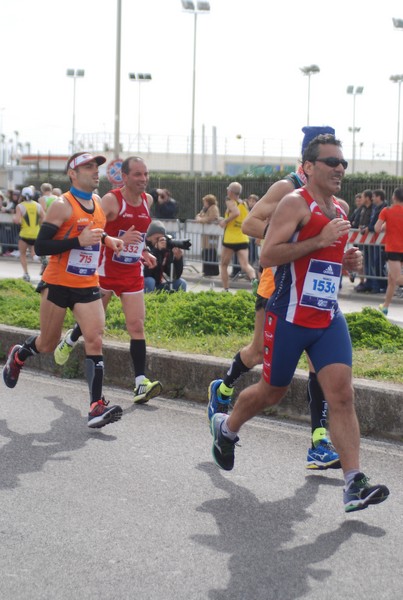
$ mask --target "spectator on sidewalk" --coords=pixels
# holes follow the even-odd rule
[[[362,192],[362,207],[360,212],[359,225],[360,232],[364,235],[368,233],[368,228],[371,217],[373,206],[373,200],[372,202],[373,193],[371,189],[367,189]],[[370,273],[370,255],[368,245],[363,245],[360,249],[362,250],[364,257],[364,273]],[[366,278],[361,278],[359,283],[355,288],[355,292],[371,292],[371,282],[367,282]]]
[[[359,228],[360,216],[363,204],[363,197],[361,193],[357,193],[355,197],[355,208],[351,216],[350,221],[352,228],[357,229]]]
[[[1,209],[1,213],[2,212],[10,214],[14,214],[15,212],[16,207],[18,203],[19,193],[16,191],[12,190],[8,190],[6,196],[5,200]]]
[[[387,278],[382,278],[385,272],[385,261],[381,246],[377,244],[372,244],[368,246],[369,262],[369,270],[368,272],[371,277],[367,278],[366,283],[372,293],[381,293],[385,292],[387,285]],[[373,206],[370,221],[368,227],[368,232],[373,233],[375,232],[375,225],[383,208],[387,206],[384,190],[378,189],[373,192]]]
[[[214,276],[219,274],[217,250],[218,246],[218,236],[203,234],[202,237],[202,258],[203,264],[202,268],[204,276]],[[202,198],[203,205],[202,210],[196,215],[195,219],[198,223],[205,224],[209,224],[218,223],[220,216],[217,199],[213,194],[208,194]]]
[[[176,247],[172,247],[168,240],[165,227],[161,221],[155,220],[149,226],[146,235],[146,241],[149,251],[155,256],[157,263],[155,267],[150,268],[145,265],[144,270],[144,288],[146,294],[155,291],[187,291],[187,283],[181,276],[183,272],[183,250]]]
[[[158,194],[157,201],[155,205],[155,215],[157,219],[173,219],[177,218],[178,207],[176,200],[173,199],[169,190],[165,188],[165,189],[158,190]]]

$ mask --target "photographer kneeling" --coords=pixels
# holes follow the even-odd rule
[[[167,236],[165,228],[162,222],[156,220],[150,224],[146,234],[146,243],[150,251],[157,258],[157,265],[153,268],[144,267],[144,291],[147,293],[157,290],[176,291],[181,290],[186,291],[187,287],[186,281],[181,278],[183,270],[183,248],[188,249],[191,245],[185,241],[175,240]]]

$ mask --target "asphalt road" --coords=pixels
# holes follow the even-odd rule
[[[0,451],[1,460],[0,491],[0,598],[7,600],[118,600],[282,600],[307,599],[336,600],[345,598],[394,600],[401,597],[403,587],[402,520],[403,481],[402,476],[403,445],[398,443],[362,440],[362,467],[375,482],[387,483],[392,493],[385,503],[348,515],[343,512],[341,471],[311,473],[304,466],[309,437],[308,427],[258,417],[243,428],[234,471],[225,474],[212,463],[211,442],[204,406],[159,398],[143,406],[133,406],[129,391],[107,388],[106,397],[113,403],[120,403],[125,410],[121,421],[94,432],[86,427],[87,391],[85,382],[55,379],[26,369],[14,391],[1,386]]]

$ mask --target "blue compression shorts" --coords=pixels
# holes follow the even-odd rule
[[[263,378],[269,385],[284,387],[290,384],[302,353],[305,349],[317,373],[325,366],[338,363],[352,367],[352,345],[346,322],[342,313],[338,311],[328,327],[317,329],[304,327],[287,322],[270,312],[265,313],[264,341]]]

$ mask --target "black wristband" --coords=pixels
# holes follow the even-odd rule
[[[105,244],[105,240],[108,236],[109,235],[105,232],[104,231],[101,235],[101,242],[104,246]]]

